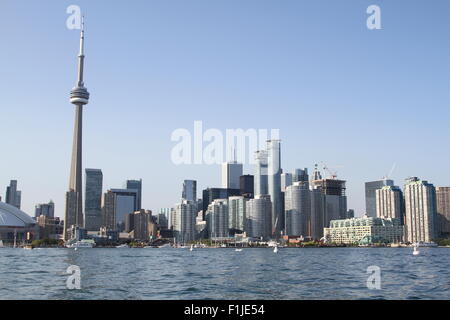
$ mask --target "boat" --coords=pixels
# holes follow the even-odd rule
[[[400,247],[400,244],[398,243],[391,243],[390,246],[392,248],[396,248]]]
[[[0,248],[4,248],[5,247],[3,243],[3,240],[0,240]]]
[[[438,245],[436,243],[432,242],[426,242],[420,241],[416,243],[415,246],[420,247],[437,247]]]
[[[278,252],[278,246],[275,246],[273,252],[276,253]]]
[[[191,245],[189,250],[192,251],[193,251],[193,245]]]
[[[268,242],[267,245],[269,247],[276,247],[277,246],[277,242],[272,240]]]
[[[33,246],[31,245],[27,245],[22,248],[24,249],[29,250],[33,249]]]
[[[236,248],[235,251],[237,252],[241,252],[242,250],[242,248]]]
[[[413,255],[419,255],[420,251],[419,252],[418,247],[416,243],[414,246]]]
[[[76,248],[74,249],[83,248],[93,248],[95,244],[96,243],[92,240],[83,239],[85,240],[81,240],[67,244],[66,247],[69,248]]]
[[[124,244],[116,246],[116,248],[129,248],[128,244]]]
[[[157,247],[160,248],[171,248],[171,247],[170,243],[167,243],[165,244]]]

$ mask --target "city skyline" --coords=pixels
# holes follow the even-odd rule
[[[369,90],[376,83],[363,77],[368,83],[357,87],[361,92],[350,95],[343,86],[329,82],[322,85],[328,93],[343,90],[337,104],[320,94],[318,85],[306,82],[306,77],[315,75],[314,69],[306,70],[305,78],[300,78],[287,71],[277,71],[277,67],[286,67],[302,58],[311,59],[312,49],[300,54],[300,48],[281,37],[283,30],[292,36],[298,33],[308,44],[313,44],[314,31],[303,29],[315,24],[311,18],[299,23],[293,32],[280,22],[268,42],[278,43],[285,49],[293,48],[298,57],[290,55],[287,64],[267,60],[271,54],[282,57],[276,50],[264,54],[256,51],[262,43],[253,43],[254,47],[247,47],[253,56],[262,60],[243,71],[245,79],[254,79],[260,66],[267,66],[269,75],[286,75],[299,82],[282,81],[282,86],[274,82],[242,84],[242,88],[251,88],[247,96],[231,85],[235,79],[225,69],[228,63],[248,63],[253,60],[247,54],[240,58],[214,51],[208,53],[208,61],[202,62],[194,59],[194,65],[200,68],[202,76],[216,65],[220,71],[227,89],[219,90],[195,77],[195,92],[184,102],[169,97],[171,91],[187,94],[179,78],[186,80],[191,72],[188,59],[180,61],[181,70],[164,75],[164,68],[155,69],[153,80],[143,81],[142,76],[148,77],[152,68],[159,63],[167,63],[177,56],[172,50],[168,58],[153,56],[141,74],[122,49],[117,47],[118,26],[113,25],[104,30],[99,29],[104,18],[98,12],[102,5],[79,2],[82,9],[87,12],[90,33],[87,48],[89,55],[89,85],[96,94],[86,123],[84,167],[101,169],[104,174],[104,190],[117,187],[130,178],[143,179],[142,207],[156,211],[180,200],[180,185],[185,178],[198,180],[198,190],[220,186],[220,165],[176,166],[170,162],[170,132],[178,128],[192,129],[193,121],[202,118],[207,128],[280,128],[283,150],[282,167],[286,173],[300,167],[312,168],[314,163],[322,161],[339,168],[337,177],[347,181],[348,207],[356,210],[358,216],[364,212],[364,183],[381,179],[395,161],[397,167],[391,178],[399,185],[409,176],[419,176],[437,186],[449,185],[450,175],[435,165],[436,159],[448,157],[448,151],[436,144],[447,137],[445,116],[449,112],[443,107],[450,96],[443,83],[450,68],[448,61],[437,62],[432,60],[435,55],[448,53],[449,47],[438,41],[440,28],[427,43],[442,51],[425,52],[409,41],[407,48],[398,49],[391,41],[410,33],[407,27],[414,29],[415,37],[424,37],[439,22],[428,20],[419,26],[401,24],[407,21],[400,4],[382,4],[384,27],[378,35],[364,28],[364,4],[359,11],[341,4],[332,6],[337,16],[341,12],[361,20],[349,24],[329,21],[351,32],[354,42],[347,40],[340,44],[346,53],[353,48],[358,48],[357,59],[354,67],[337,49],[337,55],[355,78],[348,77],[347,86],[356,88],[359,67],[381,79],[392,76],[407,80],[397,72],[405,72],[410,65],[421,71],[421,78],[409,79],[408,88],[397,86],[399,92],[394,92],[381,83],[377,90],[387,94],[386,101],[379,93]],[[6,147],[10,149],[9,158],[1,158],[1,166],[9,169],[0,171],[0,185],[4,190],[11,180],[18,180],[22,196],[22,209],[31,216],[35,205],[54,199],[56,216],[64,218],[64,193],[67,189],[67,166],[70,150],[64,146],[71,140],[73,113],[65,95],[73,82],[74,72],[71,68],[78,32],[65,29],[65,6],[53,7],[44,4],[50,22],[33,20],[34,28],[23,29],[7,15],[0,20],[16,27],[6,38],[15,40],[17,45],[6,52],[15,56],[5,70],[12,83],[0,82],[3,86],[21,88],[6,93],[5,106],[13,106],[7,113],[10,119],[1,129],[4,136],[11,134],[17,142],[6,140]],[[104,77],[140,75],[141,82],[135,80],[127,88],[134,96],[126,101],[119,89],[120,83]],[[344,71],[337,67],[330,72],[324,68],[332,66],[333,57],[320,50],[314,64],[325,64],[317,73],[336,77]],[[290,8],[303,8],[297,13],[304,19],[305,12],[328,15],[311,4],[296,5],[290,2],[282,10],[283,14]],[[251,113],[280,106],[280,119],[252,118]],[[26,90],[30,96],[38,96],[34,88],[41,90],[52,84],[51,94],[37,103],[18,93]],[[304,132],[284,116],[290,113],[306,116],[309,122]],[[18,4],[8,2],[9,12],[25,24],[28,13]],[[392,72],[372,69],[382,63],[395,64],[406,57],[410,64],[402,64]],[[220,124],[214,117],[218,107],[233,112],[241,111],[240,119],[223,114]],[[145,25],[139,26],[127,20],[120,25],[129,31],[151,32]],[[144,99],[138,91],[148,87],[163,88],[167,90]],[[156,30],[152,40],[166,45],[160,54],[177,48],[172,42],[158,38]],[[216,45],[230,44],[233,33],[220,29],[219,33],[225,37],[224,42],[212,41]],[[345,118],[344,114],[362,112],[356,105],[367,101],[367,110],[360,116]],[[159,119],[140,129],[152,117],[145,109],[148,102]],[[312,129],[327,126],[336,133],[331,140],[325,134]],[[23,50],[38,45],[33,37],[45,44],[43,52],[32,50],[29,54]],[[179,119],[174,119],[161,110],[169,106],[181,115]],[[425,80],[431,71],[441,82],[433,81],[433,88],[427,87]],[[176,23],[169,35],[183,37],[180,25]],[[207,10],[219,7],[226,10],[220,18],[230,17],[231,11],[217,4],[207,6]],[[192,58],[199,48],[184,43],[179,48],[188,48]],[[135,34],[126,40],[135,50],[139,47],[135,41],[139,36]],[[155,4],[156,8],[167,15],[175,14],[162,4]],[[39,60],[34,76],[25,66]],[[254,36],[267,34],[247,27],[243,29]],[[276,92],[272,95],[258,93],[263,88],[271,88]],[[245,165],[243,174],[254,174],[253,167]],[[395,49],[394,56],[382,52],[381,48]],[[119,96],[117,102],[108,98],[111,91]],[[113,6],[112,14],[118,16],[120,5]],[[124,103],[129,104],[120,115],[116,112]],[[431,123],[433,130],[423,129],[422,123]],[[255,22],[263,29],[264,24],[256,14]],[[313,116],[324,112],[326,116],[317,121]],[[149,21],[164,26],[162,18]],[[360,51],[365,44],[375,52]],[[144,52],[154,56],[153,52],[144,50],[137,60],[144,58]],[[33,81],[36,75],[43,76],[46,81]],[[184,107],[194,108],[191,115],[183,111]],[[247,14],[252,7],[248,4],[241,9]],[[46,119],[47,126],[32,126]],[[230,23],[221,18],[221,26],[225,28]],[[327,41],[331,41],[332,32],[324,34]],[[122,70],[108,70],[118,63]],[[288,93],[289,100],[275,100]],[[438,3],[443,13],[448,4]],[[30,79],[18,85],[17,78]],[[24,35],[28,45],[21,41],[19,35]],[[325,49],[331,43],[325,42],[319,45]],[[210,99],[198,99],[205,92]],[[305,71],[302,63],[295,72]],[[419,17],[420,4],[413,13]],[[294,94],[298,88],[305,97]],[[118,54],[126,59],[114,61]],[[383,37],[389,38],[389,46],[383,41]],[[269,100],[261,104],[262,95]],[[142,46],[149,50],[150,41]],[[376,126],[367,120],[375,118]],[[288,21],[295,22],[293,13]],[[433,106],[433,112],[423,112]],[[124,127],[134,130],[117,130]],[[190,14],[200,14],[191,9]],[[31,107],[40,109],[38,114]],[[51,53],[51,59],[43,56]],[[381,61],[373,60],[381,55]]]

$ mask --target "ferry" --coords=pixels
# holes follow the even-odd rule
[[[436,247],[439,245],[433,242],[426,242],[420,241],[415,244],[418,247]]]
[[[67,244],[66,247],[69,248],[76,248],[74,249],[83,248],[93,248],[95,244],[94,240],[89,240],[86,239],[82,240]]]

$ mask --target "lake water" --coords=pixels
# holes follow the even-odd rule
[[[412,248],[283,248],[276,254],[270,249],[244,249],[239,253],[231,249],[195,249],[191,252],[187,249],[118,249],[114,248],[96,249],[36,249],[32,250],[1,248],[0,253],[0,299],[450,299],[450,248],[420,248],[420,256],[412,256]],[[81,290],[70,290],[66,288],[67,268],[71,265],[78,265],[81,271]],[[367,289],[368,266],[378,266],[381,271],[381,289]]]

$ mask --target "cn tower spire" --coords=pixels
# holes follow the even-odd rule
[[[80,49],[78,57],[78,74],[76,87],[73,88],[70,93],[70,102],[75,105],[75,118],[71,166],[69,184],[69,190],[66,194],[66,209],[65,216],[64,239],[67,240],[74,236],[71,233],[72,227],[83,227],[82,189],[82,122],[83,106],[87,104],[89,99],[89,93],[84,86],[84,18],[82,18],[80,37]]]

